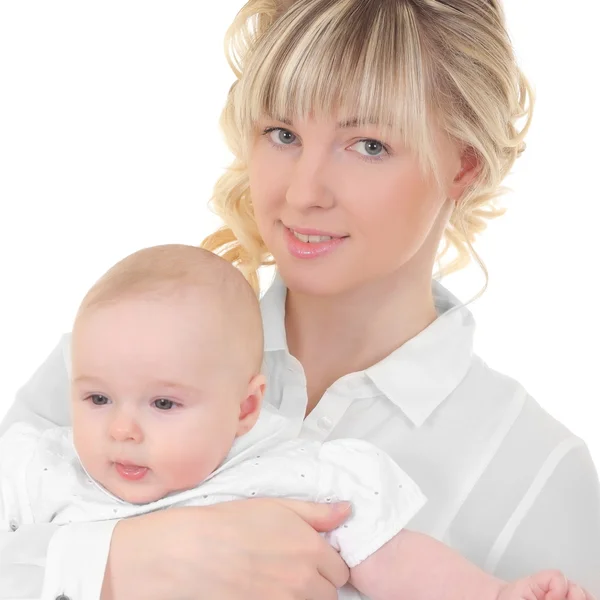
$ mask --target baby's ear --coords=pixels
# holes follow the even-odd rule
[[[248,385],[246,396],[240,406],[239,422],[236,436],[240,436],[250,431],[255,424],[259,416],[266,385],[266,379],[263,374],[258,374],[251,379]]]

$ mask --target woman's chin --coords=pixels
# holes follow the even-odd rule
[[[313,296],[332,296],[345,293],[360,284],[355,274],[348,273],[338,265],[327,264],[318,260],[305,261],[301,264],[291,264],[287,261],[278,262],[278,270],[288,290],[294,293]]]

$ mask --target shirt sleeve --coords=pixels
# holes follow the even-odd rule
[[[63,595],[75,600],[99,600],[112,533],[117,521],[103,521],[102,522],[75,524],[60,527],[49,524],[40,524],[24,526],[15,532],[0,535],[0,600],[28,599],[53,600]]]
[[[62,595],[74,600],[96,600],[100,597],[113,530],[118,520],[74,524],[60,527],[50,540],[41,600],[54,600]]]
[[[43,364],[36,371],[23,387],[18,390],[15,400],[0,424],[0,435],[3,435],[15,422],[23,422],[28,423],[40,429],[70,424],[69,395],[70,334],[65,334]]]
[[[488,558],[488,570],[500,577],[511,580],[536,571],[551,568],[560,569],[571,579],[584,587],[596,597],[600,597],[600,485],[597,472],[587,447],[577,438],[573,437],[562,442],[550,455],[497,539]]]
[[[352,516],[340,527],[324,535],[341,556],[350,568],[355,567],[399,533],[423,506],[427,500],[413,480],[385,453],[371,444],[360,440],[342,439],[324,443],[320,451],[319,502],[351,501],[353,510]]]
[[[96,523],[59,526],[44,523],[19,526],[16,530],[0,531],[0,600],[40,599],[53,600],[62,594],[76,600],[98,600],[100,593],[112,534],[116,520]],[[70,339],[68,335],[62,338],[59,344],[26,384],[20,389],[13,405],[0,425],[0,434],[6,432],[11,426],[20,421],[40,429],[69,423],[69,391],[68,360]]]
[[[16,530],[23,523],[33,523],[33,518],[27,486],[27,480],[29,475],[28,468],[39,441],[39,431],[26,423],[15,423],[0,439],[0,534]]]

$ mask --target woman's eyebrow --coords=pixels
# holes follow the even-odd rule
[[[380,123],[374,118],[365,120],[357,118],[352,118],[337,122],[336,128],[341,129],[357,127],[363,125],[369,125],[380,126]],[[267,115],[267,118],[275,120],[283,123],[291,127],[293,126],[293,122],[289,119],[282,117]]]
[[[374,118],[364,120],[364,119],[353,118],[347,120],[341,121],[337,123],[337,128],[343,129],[346,128],[351,128],[360,126],[369,125],[380,126],[380,123]]]

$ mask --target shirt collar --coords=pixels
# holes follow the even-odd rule
[[[432,413],[456,388],[468,372],[472,359],[475,322],[470,310],[437,281],[432,281],[432,287],[438,318],[425,329],[381,361],[361,372],[417,426],[421,426]],[[288,351],[285,328],[285,301],[287,290],[281,278],[277,275],[261,301],[265,340],[265,352]]]
[[[264,342],[265,352],[288,350],[285,326],[285,302],[287,293],[287,289],[280,276],[276,272],[273,282],[264,294],[261,300],[261,309],[264,331]]]

